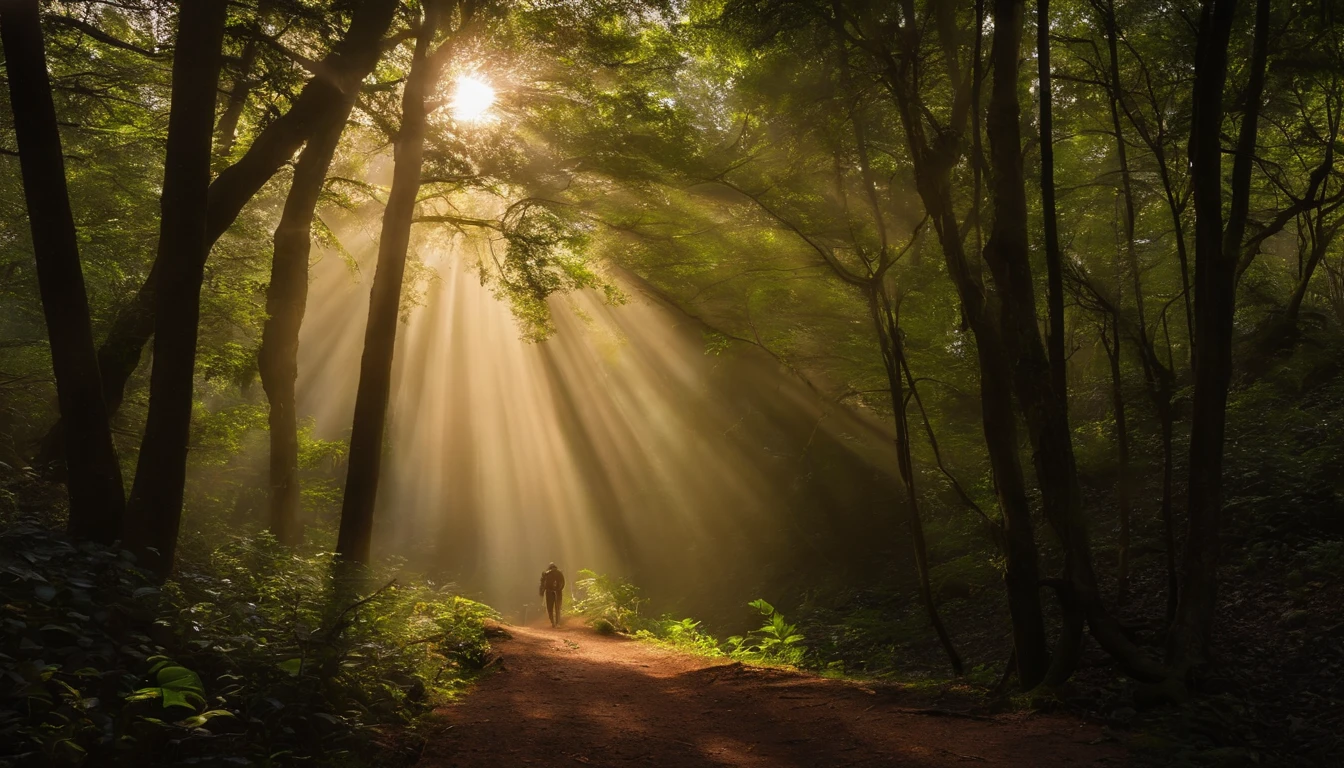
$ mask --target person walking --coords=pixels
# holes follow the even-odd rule
[[[539,596],[544,596],[549,619],[553,627],[558,627],[560,621],[563,592],[565,585],[565,579],[563,574],[552,561],[541,576],[539,591]]]

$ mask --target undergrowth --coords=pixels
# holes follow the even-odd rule
[[[803,666],[809,653],[798,627],[790,623],[767,601],[759,598],[748,604],[765,622],[759,628],[741,636],[732,636],[722,641],[702,629],[701,622],[691,618],[675,618],[670,615],[654,618],[640,616],[640,608],[644,603],[638,587],[624,579],[582,569],[575,585],[580,596],[572,609],[601,633],[621,632],[643,640],[712,658],[725,657],[744,662],[766,665]]]
[[[21,517],[0,529],[0,724],[0,765],[273,765],[301,761],[324,766],[395,764],[397,739],[387,729],[412,725],[418,716],[458,692],[489,652],[482,622],[494,612],[431,583],[390,578],[388,574],[364,573],[338,581],[329,554],[299,554],[265,535],[232,539],[210,550],[197,541],[183,550],[178,576],[160,587],[149,580],[126,552],[68,540],[43,522]]]

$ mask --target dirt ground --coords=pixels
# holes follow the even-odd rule
[[[1119,766],[1127,764],[1126,752],[1096,727],[1065,716],[1012,714],[981,718],[915,707],[898,689],[874,689],[858,684],[772,669],[753,668],[681,654],[622,638],[601,636],[576,624],[559,629],[512,627],[493,644],[500,660],[459,703],[442,709],[418,768],[463,768],[479,766],[662,766],[680,768],[716,766],[785,768],[863,766]]]

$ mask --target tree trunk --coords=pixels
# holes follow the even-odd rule
[[[398,0],[362,0],[355,8],[345,36],[317,68],[319,73],[308,81],[286,114],[266,126],[239,160],[222,171],[208,189],[207,248],[200,258],[203,264],[211,245],[229,228],[248,201],[295,153],[318,127],[326,124],[332,111],[339,110],[347,94],[354,93],[376,65],[382,54],[381,42],[399,5]],[[122,402],[127,382],[138,366],[142,351],[154,331],[157,288],[162,280],[160,264],[157,259],[134,299],[119,311],[99,352],[105,400],[110,414],[114,414]],[[43,439],[39,459],[53,460],[61,451],[58,426]]]
[[[395,161],[392,185],[385,211],[373,284],[353,420],[346,484],[336,554],[345,562],[365,564],[369,563],[376,498],[380,474],[384,435],[401,294],[411,226],[419,187],[427,117],[426,100],[433,92],[438,79],[438,57],[430,54],[430,47],[441,18],[440,0],[425,3],[424,18],[418,31],[414,56],[403,94],[401,126],[395,144]]]
[[[1282,333],[1286,337],[1296,336],[1301,308],[1315,271],[1328,249],[1337,230],[1338,225],[1326,226],[1323,222],[1325,214],[1322,210],[1316,213],[1316,223],[1307,225],[1312,228],[1312,241],[1307,259],[1301,268],[1301,274],[1285,308]]]
[[[897,38],[902,44],[902,62],[890,56],[885,73],[894,96],[913,162],[917,190],[938,234],[950,276],[958,292],[963,318],[974,334],[979,367],[983,432],[992,468],[998,504],[1004,519],[1005,576],[1018,676],[1024,688],[1033,688],[1044,678],[1049,664],[1049,653],[1039,595],[1040,577],[1033,522],[1018,450],[1017,426],[1010,390],[1000,384],[1011,377],[1011,367],[1002,347],[1000,331],[991,315],[985,292],[965,253],[952,201],[950,171],[957,159],[949,154],[956,147],[940,141],[936,147],[927,138],[921,116],[922,111],[909,60],[919,55],[918,34],[908,25]],[[969,94],[977,92],[974,75],[966,85]]]
[[[298,471],[298,443],[295,392],[299,335],[307,300],[312,222],[325,179],[356,96],[354,91],[348,93],[342,109],[330,113],[327,124],[318,127],[307,143],[295,167],[293,180],[273,239],[274,251],[267,297],[267,312],[258,359],[260,378],[269,402],[270,469],[269,474],[269,510],[270,530],[283,544],[298,545],[303,539]]]
[[[1103,324],[1102,342],[1108,357],[1111,379],[1111,393],[1117,440],[1117,472],[1116,491],[1119,521],[1117,588],[1116,602],[1121,605],[1128,600],[1130,572],[1131,514],[1129,492],[1129,440],[1122,383],[1119,317],[1113,317],[1108,321],[1115,332],[1112,337]]]
[[[206,227],[216,89],[222,60],[222,47],[227,0],[199,0],[180,6],[174,56],[172,98],[168,128],[157,262],[162,264],[162,285],[156,296],[154,357],[151,377],[149,410],[127,513],[126,539],[145,565],[162,578],[167,576],[172,567],[182,508],[194,386],[194,368],[205,251],[209,250]]]
[[[1166,621],[1169,625],[1175,618],[1179,589],[1176,553],[1177,548],[1173,504],[1174,446],[1174,419],[1170,381],[1164,386],[1155,391],[1153,396],[1159,419],[1162,443],[1162,479],[1161,518],[1163,525],[1167,587]]]
[[[1240,128],[1231,183],[1231,196],[1226,231],[1223,226],[1222,173],[1220,137],[1230,34],[1237,3],[1233,0],[1205,0],[1198,33],[1190,147],[1196,220],[1195,245],[1195,319],[1198,354],[1195,361],[1189,467],[1188,522],[1181,589],[1176,618],[1168,639],[1169,660],[1179,673],[1206,663],[1217,596],[1217,572],[1222,524],[1222,470],[1227,398],[1232,372],[1232,344],[1236,276],[1249,202],[1249,186],[1267,58],[1269,0],[1257,1],[1255,34],[1246,107]]]
[[[216,129],[216,155],[221,158],[227,158],[232,152],[236,139],[237,127],[253,86],[252,73],[258,51],[258,43],[254,36],[248,39],[244,46],[224,110],[220,117]]]
[[[1060,538],[1065,554],[1065,575],[1069,593],[1065,598],[1066,613],[1074,606],[1085,614],[1093,635],[1103,647],[1137,677],[1162,679],[1167,671],[1144,656],[1121,632],[1118,623],[1106,612],[1098,591],[1088,536],[1082,510],[1064,394],[1054,390],[1048,358],[1040,337],[1035,308],[1035,290],[1030,266],[1024,173],[1021,149],[1018,80],[1023,0],[994,0],[995,33],[991,51],[994,74],[987,120],[992,169],[992,194],[996,212],[984,255],[1001,297],[1000,324],[1004,328],[1003,346],[1012,361],[1011,384],[1026,419],[1034,451],[1034,461],[1045,513]],[[1069,653],[1057,653],[1047,681],[1058,684],[1070,676],[1081,646],[1070,633],[1077,624],[1066,621],[1066,631],[1057,647]]]
[[[1118,32],[1113,0],[1094,0],[1107,43],[1109,76],[1108,81],[1109,107],[1120,175],[1123,207],[1123,224],[1122,241],[1136,309],[1135,339],[1144,367],[1146,387],[1161,420],[1164,435],[1170,436],[1172,372],[1161,363],[1146,324],[1145,298],[1135,239],[1136,218],[1133,185],[1121,115],[1123,95],[1118,54]],[[1128,436],[1124,433],[1120,438],[1121,476],[1119,488],[1122,519],[1122,549],[1116,602],[1127,599],[1129,571],[1128,564]],[[1164,528],[1169,531],[1173,528],[1170,489],[1172,455],[1169,438],[1165,443],[1163,462],[1164,486],[1161,512]],[[1123,433],[1123,400],[1119,385],[1119,317],[1117,308],[1114,319],[1116,348],[1112,355],[1114,398],[1118,432]],[[1167,564],[1167,619],[1173,618],[1177,596],[1177,582],[1173,542],[1168,541]],[[1172,211],[1176,228],[1177,248],[1184,275],[1184,238],[1180,226],[1180,215],[1173,202]]]
[[[121,472],[111,435],[91,328],[89,308],[79,255],[76,231],[67,191],[63,153],[48,74],[37,0],[6,0],[0,4],[0,38],[3,42],[14,125],[40,294],[47,327],[64,440],[72,448],[66,457],[69,504],[68,528],[71,535],[110,545],[120,532],[125,503]]]
[[[904,504],[919,583],[920,599],[956,676],[963,675],[963,663],[938,612],[932,591],[926,543],[914,474],[905,393],[901,370],[904,359],[904,351],[895,311],[882,286],[876,280],[867,289],[870,311],[881,349],[884,365],[887,375],[895,425],[899,469],[906,495]]]
[[[1327,195],[1329,181],[1328,177],[1321,182],[1319,196],[1321,203],[1314,211],[1304,214],[1309,244],[1307,258],[1303,260],[1299,248],[1299,273],[1296,285],[1286,304],[1281,321],[1271,328],[1266,351],[1270,353],[1277,352],[1286,343],[1291,344],[1297,337],[1301,309],[1315,271],[1324,257],[1338,232],[1342,223],[1337,219],[1327,224],[1327,216],[1337,211],[1341,204],[1337,203],[1328,207],[1324,205]],[[1337,121],[1331,129],[1325,152],[1324,166],[1333,167],[1334,143],[1338,133]]]
[[[1049,35],[1049,0],[1037,0],[1037,43],[1041,160],[1041,194],[1048,293],[1048,349],[1052,384],[1067,404],[1067,377],[1064,344],[1065,329],[1061,247],[1059,241],[1054,171],[1052,94]]]

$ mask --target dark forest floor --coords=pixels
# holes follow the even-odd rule
[[[1159,689],[1134,682],[1087,637],[1083,663],[1072,680],[1050,697],[985,704],[1071,713],[1105,725],[1146,764],[1229,768],[1267,766],[1339,768],[1344,765],[1344,580],[1338,578],[1337,537],[1316,532],[1296,534],[1276,520],[1276,527],[1253,538],[1237,531],[1229,537],[1216,620],[1212,665],[1200,675],[1193,698],[1174,706]],[[813,606],[795,613],[809,639],[837,635],[843,640],[824,649],[827,656],[844,659],[846,671],[878,678],[924,684],[934,691],[956,688],[920,608],[905,599],[911,589],[902,583],[862,591],[840,590],[826,596],[826,610]],[[1003,670],[1008,628],[999,584],[988,582],[975,585],[971,595],[942,601],[941,611],[984,697]],[[1155,659],[1162,657],[1165,637],[1164,573],[1159,553],[1145,552],[1136,564],[1131,599],[1114,611]],[[1113,560],[1099,554],[1098,567],[1105,575],[1114,570]],[[1245,539],[1275,542],[1272,550],[1245,546]],[[896,617],[879,623],[868,616]]]
[[[901,686],[862,684],[771,668],[758,668],[674,652],[645,643],[600,635],[574,622],[560,629],[512,627],[493,645],[498,657],[490,673],[459,703],[439,711],[419,765],[423,768],[465,768],[471,766],[762,766],[785,768],[859,766],[951,766],[971,763],[1006,766],[1116,766],[1129,764],[1125,750],[1098,725],[1064,714],[1017,713],[993,715],[968,712],[947,701],[932,701]]]

